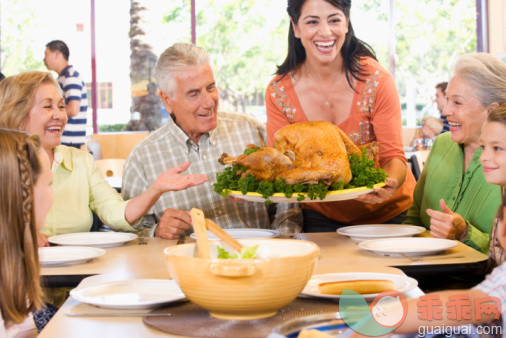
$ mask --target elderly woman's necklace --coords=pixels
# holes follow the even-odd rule
[[[314,83],[315,86],[324,97],[325,99],[324,104],[325,108],[332,108],[332,104],[330,99],[329,98],[322,89],[318,86],[317,82],[313,77],[308,68],[307,63],[305,63],[307,74],[308,72],[309,76]],[[342,71],[340,73],[334,84],[333,84],[329,93],[331,94],[334,90],[339,82],[342,75]]]

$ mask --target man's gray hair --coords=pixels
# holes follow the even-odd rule
[[[506,64],[497,57],[491,54],[485,53],[472,53],[461,56],[458,60],[455,66],[455,75],[462,76],[465,80],[469,82],[476,92],[476,95],[482,105],[486,107],[495,102],[502,104],[506,102]]]
[[[157,84],[161,91],[165,92],[170,97],[172,97],[176,89],[175,74],[180,71],[205,64],[210,64],[210,55],[202,48],[192,44],[182,43],[176,43],[164,51],[160,56],[157,63],[155,75]]]

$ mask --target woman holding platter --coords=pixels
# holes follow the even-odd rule
[[[288,40],[289,48],[287,57],[266,89],[267,125],[268,144],[272,145],[275,132],[286,125],[306,121],[328,121],[338,126],[359,146],[376,140],[380,148],[375,162],[389,175],[385,186],[354,200],[335,202],[309,203],[302,204],[304,219],[304,232],[329,232],[346,225],[378,223],[402,223],[411,202],[415,181],[411,171],[407,169],[402,140],[401,111],[398,93],[392,76],[378,62],[371,48],[355,36],[350,19],[351,0],[289,0],[287,10],[291,19]]]

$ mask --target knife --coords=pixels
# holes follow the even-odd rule
[[[66,313],[65,316],[70,317],[170,317],[172,313]]]

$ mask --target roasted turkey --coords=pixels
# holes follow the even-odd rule
[[[349,183],[352,177],[348,157],[348,155],[355,154],[360,155],[361,151],[359,149],[340,128],[329,122],[323,121],[311,121],[288,125],[278,130],[274,137],[274,147],[278,150],[292,159],[296,168],[327,170],[332,173],[331,183],[338,182]],[[312,172],[310,169],[307,173],[303,170],[298,171],[301,180]],[[297,180],[297,176],[292,178]]]
[[[241,155],[237,157],[231,157],[224,153],[218,160],[220,164],[238,164],[246,168],[246,172],[241,173],[244,178],[249,172],[257,179],[261,181],[273,181],[276,179],[277,175],[287,170],[295,168],[292,160],[285,155],[281,153],[276,149],[272,147],[263,147],[258,150],[248,155]],[[256,148],[256,145],[248,145],[247,148],[250,149]]]
[[[340,128],[329,122],[323,121],[310,121],[288,125],[278,130],[275,135],[273,147],[264,147],[248,155],[242,155],[235,158],[223,153],[219,161],[222,164],[240,164],[248,170],[242,175],[250,173],[260,181],[273,181],[279,178],[284,178],[287,184],[314,184],[318,182],[323,182],[329,185],[337,182],[350,183],[352,176],[348,156],[354,154],[361,156],[362,152]],[[374,157],[378,150],[376,141],[366,147],[369,157]]]

